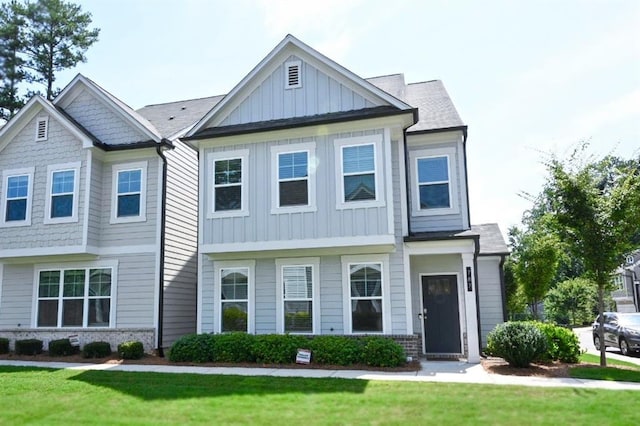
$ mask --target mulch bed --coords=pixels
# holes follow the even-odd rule
[[[524,376],[546,377],[557,378],[557,377],[564,378],[569,377],[569,371],[571,364],[568,364],[559,362],[537,363],[532,363],[528,368],[518,368],[510,366],[508,363],[501,358],[489,357],[481,360],[481,364],[488,373],[493,374]]]

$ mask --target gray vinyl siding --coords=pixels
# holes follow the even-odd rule
[[[33,190],[31,201],[31,226],[6,227],[1,228],[0,249],[22,249],[81,245],[83,241],[84,198],[86,169],[85,152],[80,141],[52,117],[49,117],[48,140],[35,142],[36,120],[42,115],[38,115],[30,121],[0,153],[0,170],[3,174],[0,184],[0,193],[4,193],[7,189],[2,187],[5,182],[4,173],[10,170],[34,167]],[[79,185],[78,196],[78,221],[70,223],[44,224],[46,212],[45,205],[47,194],[47,167],[51,165],[63,164],[81,161],[81,168],[76,181]]]
[[[383,133],[381,129],[364,132],[352,132],[305,138],[270,141],[256,139],[256,143],[219,148],[207,148],[201,157],[205,179],[204,187],[201,192],[205,210],[202,242],[208,244],[280,241],[382,235],[388,235],[394,232],[388,229],[388,218],[390,201],[386,199],[386,179],[382,178],[382,187],[376,189],[385,200],[385,205],[375,207],[336,209],[336,192],[340,189],[339,165],[335,164],[334,140],[344,138]],[[271,164],[271,147],[286,144],[306,143],[314,142],[319,165],[316,170],[316,211],[272,214],[272,181],[275,175],[274,169],[277,165]],[[250,175],[245,188],[248,192],[248,216],[217,218],[206,218],[212,204],[212,163],[206,154],[235,150],[249,149],[248,165],[244,167]],[[378,173],[388,173],[384,168],[386,164],[384,148],[376,154],[382,156],[382,169]],[[389,143],[385,140],[382,146]]]
[[[276,268],[274,259],[260,259],[256,261],[254,290],[255,298],[255,330],[256,334],[266,334],[276,332],[276,305],[277,301],[276,294]]]
[[[13,265],[5,264],[4,267],[3,277],[0,277],[2,284],[0,299],[0,328],[18,328],[23,327],[27,328],[31,326],[32,317],[33,289],[34,270],[32,265]]]
[[[102,101],[98,99],[84,89],[64,110],[102,142],[111,145],[124,144],[149,140],[149,137],[125,120],[122,116],[118,115]]]
[[[176,140],[174,149],[165,153],[168,161],[165,241],[163,346],[168,346],[181,336],[195,332],[196,328],[197,280],[197,225],[198,165],[197,153],[181,142]]]
[[[150,327],[154,326],[154,311],[156,307],[155,298],[156,286],[156,253],[133,254],[117,257],[119,261],[118,270],[116,312],[116,328],[127,328]],[[109,259],[107,256],[102,259]]]
[[[104,182],[102,178],[104,174],[104,166],[103,162],[93,157],[91,169],[90,199],[88,211],[89,216],[87,242],[87,246],[98,247],[100,243],[100,235],[102,215],[105,210],[110,210],[110,198],[105,200],[103,198],[105,187],[110,188],[112,182]]]
[[[199,280],[201,284],[201,324],[201,331],[204,333],[210,333],[214,332],[214,319],[216,315],[219,315],[218,308],[215,304],[215,291],[219,288],[214,279],[214,263],[207,255],[198,255],[198,260],[202,265]]]
[[[295,56],[291,56],[279,66],[239,105],[230,113],[220,125],[223,126],[296,117],[310,116],[335,112],[355,110],[377,106],[376,105],[337,80],[324,73],[305,61],[302,61],[302,88],[285,89],[285,72],[286,62],[300,59]]]
[[[102,209],[100,219],[100,247],[107,247],[133,245],[148,245],[157,243],[157,210],[159,191],[158,184],[159,158],[153,150],[151,156],[120,160],[116,162],[104,162],[102,170]],[[146,220],[142,222],[122,223],[110,223],[112,211],[112,198],[114,194],[114,189],[112,185],[113,165],[119,164],[136,163],[144,160],[147,164],[146,195]]]
[[[434,150],[451,148],[455,150],[455,154],[450,160],[450,174],[456,176],[456,183],[451,189],[452,201],[458,205],[457,213],[423,216],[417,216],[413,214],[414,195],[417,183],[412,172],[415,165],[413,161],[408,160],[407,169],[407,176],[409,185],[408,206],[410,217],[410,228],[412,232],[428,232],[469,229],[466,189],[466,172],[464,168],[464,160],[461,140],[458,133],[450,132],[439,134],[416,136],[408,135],[407,139],[408,159],[413,151]]]
[[[321,334],[344,334],[343,303],[343,297],[342,268],[340,256],[327,256],[321,258],[320,269],[320,294],[321,304],[320,308]]]
[[[487,334],[498,324],[504,322],[503,309],[503,296],[500,281],[499,269],[500,257],[478,257],[478,289],[482,346],[486,348],[487,342]]]
[[[411,306],[407,306],[406,297],[406,289],[404,271],[410,266],[404,264],[404,244],[402,232],[402,222],[404,218],[401,206],[401,190],[400,161],[404,161],[404,158],[399,158],[398,141],[393,140],[391,147],[392,167],[392,185],[394,189],[392,193],[393,200],[389,200],[390,205],[392,205],[394,210],[394,225],[396,240],[395,251],[390,254],[389,264],[390,272],[390,290],[391,298],[390,302],[392,317],[391,317],[393,334],[405,334],[408,332],[407,327],[407,310],[411,310]]]

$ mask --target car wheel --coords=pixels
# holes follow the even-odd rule
[[[629,347],[627,341],[623,338],[622,337],[619,343],[619,347],[621,352],[621,354],[626,356],[629,355]]]
[[[593,338],[594,345],[597,351],[600,351],[600,339],[598,335],[595,335]]]

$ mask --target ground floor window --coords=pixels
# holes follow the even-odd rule
[[[62,269],[40,270],[38,276],[37,327],[110,327],[110,322],[112,287],[112,268],[74,268],[72,269]]]
[[[313,333],[313,268],[309,265],[297,265],[293,266],[282,266],[284,328],[284,333]]]
[[[221,308],[221,332],[228,332],[237,331],[248,332],[248,322],[249,268],[224,268],[220,270]]]
[[[359,263],[349,265],[349,279],[352,332],[356,333],[365,332],[383,332],[382,263]]]

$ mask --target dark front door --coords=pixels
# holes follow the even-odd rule
[[[425,343],[426,353],[440,354],[461,353],[459,308],[458,299],[457,279],[455,275],[444,275],[440,276],[422,276],[423,316],[425,335]]]

